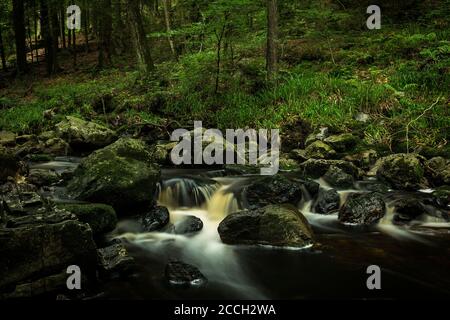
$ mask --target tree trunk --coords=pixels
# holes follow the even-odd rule
[[[140,8],[140,1],[136,0],[127,0],[128,8],[130,15],[130,21],[134,46],[137,58],[139,69],[144,73],[151,72],[155,69],[148,40],[147,40],[142,19]]]
[[[88,1],[84,0],[83,5],[84,3],[84,20],[83,18],[84,29],[85,43],[86,51],[88,54],[89,50],[89,21],[88,23],[89,17],[89,6]]]
[[[33,10],[34,28],[34,38],[35,46],[36,60],[38,64],[39,62],[39,53],[38,36],[37,32],[38,28],[38,20],[37,9],[36,0],[33,0]]]
[[[166,30],[168,34],[168,40],[172,53],[174,56],[177,61],[178,59],[175,49],[174,43],[171,36],[171,28],[170,15],[171,3],[168,1],[170,0],[163,0],[164,12],[166,26]]]
[[[99,45],[98,65],[101,69],[106,65],[111,65],[111,45],[112,23],[112,11],[111,0],[100,0],[100,6],[97,11],[99,15],[99,39]]]
[[[15,36],[16,54],[16,60],[18,73],[22,73],[26,72],[27,67],[26,50],[26,35],[24,19],[24,0],[13,0],[13,23]]]
[[[40,0],[41,28],[41,33],[42,33],[45,46],[45,56],[47,71],[48,75],[51,75],[54,71],[54,65],[53,46],[53,42],[49,19],[49,11],[48,7],[47,0]]]
[[[278,13],[277,0],[267,0],[267,19],[268,23],[267,32],[267,43],[266,62],[267,68],[268,78],[271,79],[277,71],[278,57]]]
[[[58,10],[56,7],[52,7],[50,10],[51,29],[52,37],[52,44],[53,60],[52,73],[55,73],[59,71],[58,59],[59,41],[58,41],[60,33],[60,26],[58,18]]]
[[[7,70],[6,61],[5,53],[4,48],[1,25],[0,26],[0,47],[1,57],[2,65],[2,69],[6,71]]]
[[[62,41],[62,46],[65,50],[67,48],[66,41],[66,33],[65,28],[67,19],[66,18],[66,9],[63,2],[62,6],[61,4],[60,15],[60,25],[61,31],[60,29],[60,34]]]

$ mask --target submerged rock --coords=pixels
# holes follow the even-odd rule
[[[340,196],[338,192],[334,189],[324,190],[326,189],[320,189],[319,191],[317,200],[315,206],[315,211],[316,213],[325,214],[329,214],[334,212],[338,210],[340,205]]]
[[[269,204],[283,204],[287,203],[292,204],[297,204],[302,198],[302,183],[290,179],[282,175],[276,175],[274,176],[269,176],[256,178],[256,180],[250,185],[244,188],[243,193],[249,209],[261,208]]]
[[[193,216],[187,216],[179,222],[175,224],[175,228],[174,232],[177,234],[188,234],[198,232],[202,230],[203,228],[203,224],[202,220],[197,217]]]
[[[84,159],[76,170],[74,178],[68,183],[68,190],[75,199],[91,202],[104,203],[111,204],[119,215],[128,215],[143,212],[151,207],[157,184],[160,178],[160,169],[158,165],[151,163],[152,155],[150,151],[144,143],[138,140],[126,138],[122,138],[113,144],[105,148],[95,152],[88,157]]]
[[[82,222],[89,224],[92,230],[94,235],[103,234],[111,231],[115,229],[118,219],[115,210],[111,206],[103,204],[62,204],[57,206],[71,213],[72,213]]]
[[[160,206],[156,206],[153,208],[142,217],[142,224],[144,231],[149,232],[150,232],[162,229],[164,227],[169,223],[170,217],[168,209],[165,207]]]
[[[395,154],[379,159],[376,165],[377,169],[376,174],[377,178],[390,184],[396,189],[414,190],[426,186],[427,183],[424,177],[424,170],[423,166],[424,158],[418,155],[412,154]]]
[[[256,244],[276,246],[303,247],[314,244],[314,238],[312,230],[308,222],[301,212],[292,206],[269,205],[265,207],[253,210],[245,210],[231,214],[224,219],[220,224],[218,228],[219,235],[224,243],[229,244],[237,244],[252,245]]]
[[[67,116],[65,120],[56,125],[56,132],[58,136],[66,141],[75,149],[80,149],[85,150],[101,148],[111,144],[117,138],[115,132],[106,127],[93,122],[89,122],[72,116]]]
[[[347,189],[352,188],[354,183],[353,176],[349,174],[348,174],[338,167],[334,166],[330,166],[330,167],[323,177],[323,178],[330,186],[335,187],[341,189]]]
[[[339,212],[339,221],[343,223],[355,224],[364,225],[369,225],[377,222],[384,216],[386,211],[386,207],[385,203],[383,199],[379,193],[374,192],[372,193],[358,194],[354,194],[350,195],[345,203],[341,208]]]
[[[207,279],[196,267],[186,263],[179,261],[172,261],[168,263],[165,269],[165,277],[167,282],[171,285],[175,286],[188,287],[192,286],[197,287],[206,284]]]
[[[117,278],[126,276],[130,274],[134,271],[135,266],[135,262],[134,258],[129,255],[127,250],[121,243],[117,243],[107,247],[98,249],[97,251],[100,268],[100,276],[103,278]]]

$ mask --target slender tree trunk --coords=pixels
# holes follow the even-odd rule
[[[84,29],[85,43],[86,51],[88,54],[89,50],[89,21],[88,23],[89,17],[89,5],[87,0],[84,0],[84,20],[83,18]]]
[[[221,68],[221,55],[222,41],[225,33],[226,27],[226,23],[224,23],[223,27],[219,33],[216,32],[217,46],[216,71],[215,90],[215,94],[217,94],[219,89],[220,76]]]
[[[99,39],[99,47],[98,65],[101,69],[106,65],[111,65],[111,46],[112,24],[112,12],[111,0],[100,0],[100,7],[98,11],[99,17]]]
[[[3,45],[2,30],[0,25],[0,49],[2,65],[2,69],[6,71],[7,69],[5,53],[4,44]]]
[[[36,60],[38,64],[39,62],[39,54],[38,35],[38,20],[37,9],[36,0],[33,0],[33,10],[34,28],[34,38],[35,46]]]
[[[52,69],[52,73],[55,73],[59,71],[58,58],[59,42],[58,40],[60,32],[60,26],[58,18],[58,9],[55,7],[50,9],[50,13],[52,40],[53,63]]]
[[[66,27],[65,29],[67,19],[66,18],[66,9],[63,2],[62,6],[61,4],[60,15],[60,22],[61,30],[60,30],[62,42],[62,46],[65,50],[67,48],[66,41]]]
[[[267,68],[268,78],[271,79],[277,71],[278,57],[278,13],[277,0],[267,0],[267,19],[268,23],[267,32],[267,43],[266,62]]]
[[[24,0],[13,0],[13,23],[15,35],[16,55],[16,60],[18,73],[22,73],[26,72],[27,67],[26,50],[26,35],[24,17]]]
[[[171,2],[170,4],[169,0],[163,0],[164,13],[166,26],[166,30],[168,34],[168,40],[172,53],[176,60],[178,60],[178,59],[175,48],[174,43],[171,36],[171,27],[170,16]]]
[[[31,55],[31,61],[33,64],[34,60],[34,54],[32,41],[31,28],[31,24],[29,16],[27,18],[27,31],[29,47]]]
[[[130,15],[130,20],[134,46],[138,62],[139,69],[144,73],[151,72],[155,69],[148,40],[147,40],[142,19],[140,5],[140,1],[136,0],[127,0],[128,8]]]
[[[49,19],[49,11],[48,7],[47,0],[40,0],[40,5],[41,23],[40,21],[41,27],[41,31],[45,45],[45,57],[48,75],[52,74],[54,70],[53,42]]]

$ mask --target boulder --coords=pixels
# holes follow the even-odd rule
[[[335,150],[338,152],[344,152],[353,149],[356,145],[358,141],[358,138],[354,136],[350,133],[346,133],[338,135],[333,135],[329,137],[324,139],[324,142],[330,146]]]
[[[375,164],[375,163],[379,157],[377,152],[374,150],[366,150],[355,154],[344,156],[343,160],[351,162],[357,166],[364,169],[368,169]]]
[[[434,201],[438,207],[445,209],[446,209],[450,208],[450,186],[441,186],[434,191],[432,195],[433,195]]]
[[[418,155],[412,154],[394,154],[378,160],[375,166],[378,168],[376,172],[377,178],[390,184],[395,188],[399,189],[412,190],[419,188],[423,188],[427,183],[424,177],[424,170],[423,166],[424,158]]]
[[[4,183],[6,182],[8,177],[13,177],[14,179],[19,172],[20,172],[23,167],[23,166],[19,160],[13,153],[8,150],[4,148],[0,147],[0,184]]]
[[[41,144],[41,148],[40,152],[44,154],[48,154],[56,156],[65,156],[71,152],[71,148],[67,142],[60,138],[53,138],[47,140]]]
[[[379,193],[373,192],[374,193],[354,194],[350,195],[345,203],[341,208],[339,212],[339,221],[343,223],[351,224],[368,225],[378,222],[385,214],[386,210],[386,206],[383,199]]]
[[[14,133],[6,131],[0,131],[0,146],[9,147],[14,147],[16,143],[16,136]]]
[[[29,172],[27,179],[28,182],[35,185],[39,187],[45,186],[49,186],[53,184],[58,182],[60,179],[59,175],[53,170],[45,169],[31,169]]]
[[[255,245],[255,244],[276,246],[303,247],[314,244],[314,238],[312,230],[308,222],[301,212],[292,206],[269,205],[265,207],[253,210],[245,210],[231,214],[224,219],[220,224],[218,228],[219,235],[224,243],[229,244],[234,244]]]
[[[394,217],[393,222],[397,224],[405,224],[410,222],[427,213],[422,203],[419,199],[413,198],[402,198],[394,201],[395,213]]]
[[[336,155],[336,151],[331,147],[327,144],[321,141],[315,141],[306,147],[304,154],[305,159],[331,159],[335,157]]]
[[[95,244],[93,240],[91,228],[87,224],[74,220],[57,221],[56,219],[55,223],[45,222],[28,225],[23,225],[17,228],[8,228],[0,229],[0,271],[0,288],[7,287],[14,287],[15,284],[30,278],[40,278],[48,276],[60,271],[71,265],[77,265],[87,274],[91,273],[95,268],[97,260]]]
[[[100,268],[100,276],[104,279],[118,278],[127,276],[133,272],[135,268],[135,262],[134,258],[130,256],[124,245],[120,243],[117,243],[110,246],[103,248],[98,249],[97,251]]]
[[[155,193],[157,184],[160,178],[160,167],[152,162],[152,154],[144,143],[138,140],[127,138],[122,138],[106,148],[96,151],[83,160],[75,172],[74,177],[68,184],[68,192],[76,199],[90,202],[101,203],[112,205],[119,215],[127,215],[145,212],[153,203],[153,197]]]
[[[112,143],[117,137],[115,132],[106,127],[93,122],[89,122],[72,116],[67,116],[64,120],[56,125],[56,132],[59,137],[67,142],[75,149],[88,150],[102,148]]]
[[[346,173],[352,176],[356,179],[361,175],[360,171],[355,165],[350,162],[345,161],[341,160],[328,160],[310,159],[310,160],[303,162],[300,166],[299,172],[303,175],[316,179],[321,177],[325,175],[331,166],[334,166],[340,169]]]
[[[335,166],[330,166],[328,170],[323,177],[324,180],[331,186],[340,189],[347,189],[352,188],[354,183],[353,176],[344,172],[345,171],[340,168]]]
[[[340,205],[340,196],[338,192],[334,189],[332,189],[326,190],[321,188],[319,191],[317,200],[315,204],[315,212],[321,214],[329,214],[334,212],[338,210]]]
[[[201,231],[203,228],[203,224],[202,220],[197,217],[193,216],[186,216],[180,221],[175,224],[175,228],[174,232],[177,234],[189,234]]]
[[[149,232],[150,232],[162,229],[164,227],[169,223],[170,217],[168,209],[165,207],[160,206],[156,206],[153,208],[142,217],[142,224],[144,231]]]
[[[323,127],[316,131],[308,135],[305,141],[305,146],[309,146],[311,144],[316,141],[322,141],[329,136],[329,128],[327,127]]]
[[[269,204],[283,204],[287,203],[292,204],[297,204],[302,198],[302,183],[290,179],[282,175],[276,175],[274,176],[270,176],[255,178],[255,181],[251,184],[243,189],[243,194],[246,202],[249,209],[261,208]]]
[[[94,235],[104,234],[111,231],[115,229],[118,219],[115,210],[111,206],[103,204],[60,204],[57,208],[63,209],[73,214],[77,217],[79,221],[89,224],[91,228]]]
[[[192,286],[197,287],[201,286],[207,283],[207,279],[196,267],[180,261],[172,261],[167,264],[165,271],[165,278],[168,283],[173,286],[188,287]]]
[[[445,158],[441,157],[435,157],[425,162],[426,175],[431,183],[435,186],[450,185],[450,160],[446,160]]]

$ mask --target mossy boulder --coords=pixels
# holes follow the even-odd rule
[[[58,136],[68,142],[74,149],[83,150],[96,149],[104,147],[112,143],[117,137],[114,131],[104,126],[93,122],[89,122],[79,118],[71,116],[67,116],[64,120],[56,125],[56,132]]]
[[[304,157],[308,159],[331,159],[335,157],[336,155],[336,151],[331,147],[327,144],[321,141],[316,141],[312,143],[307,147],[306,148],[304,153]]]
[[[328,170],[323,177],[323,178],[330,186],[341,189],[347,189],[352,188],[354,183],[353,176],[345,172],[345,171],[338,167],[334,166],[330,166]]]
[[[77,217],[79,221],[89,224],[91,228],[94,235],[106,233],[111,231],[115,229],[117,222],[117,216],[115,210],[111,206],[103,204],[59,204],[58,207],[73,214]]]
[[[425,162],[426,174],[429,181],[435,186],[450,185],[450,160],[446,160],[445,158],[441,157],[436,157],[429,160]]]
[[[159,166],[153,163],[152,152],[142,141],[129,138],[122,138],[111,145],[95,152],[83,160],[75,172],[74,177],[68,184],[68,192],[76,199],[90,202],[103,203],[111,205],[119,215],[127,215],[144,212],[153,204],[153,198],[156,190],[156,186],[160,178],[160,170]]]
[[[326,174],[330,167],[334,166],[340,169],[344,172],[350,175],[354,178],[357,179],[361,174],[360,170],[356,167],[353,163],[341,160],[334,160],[314,159],[310,159],[300,164],[299,173],[305,176],[308,176],[315,179],[322,177]]]
[[[227,244],[262,245],[298,247],[305,247],[314,243],[314,236],[311,228],[308,222],[301,212],[292,206],[271,205],[254,210],[247,210],[234,213],[226,217],[219,225],[218,230],[222,241]]]
[[[349,133],[346,133],[338,135],[333,135],[325,139],[324,138],[324,142],[330,146],[335,150],[339,152],[344,152],[350,150],[356,146],[358,141],[358,138],[353,135]]]
[[[412,190],[426,186],[427,182],[424,176],[425,172],[423,165],[425,159],[419,155],[413,154],[394,154],[378,160],[376,165],[377,169],[376,174],[377,178],[390,184],[397,189]]]

